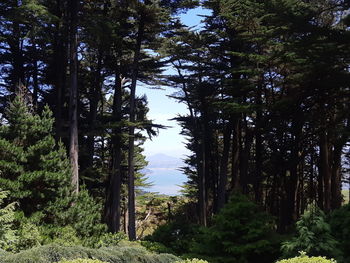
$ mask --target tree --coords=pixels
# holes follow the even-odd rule
[[[9,192],[8,200],[17,202],[21,210],[28,216],[38,213],[44,214],[43,222],[50,220],[50,216],[46,212],[54,206],[57,201],[66,197],[70,188],[68,182],[71,175],[71,170],[67,159],[65,150],[62,144],[56,144],[52,132],[53,121],[51,112],[48,107],[44,109],[41,116],[33,112],[26,103],[24,94],[18,94],[8,108],[5,115],[5,119],[0,127],[0,153],[1,158],[0,169],[1,174],[0,187]]]

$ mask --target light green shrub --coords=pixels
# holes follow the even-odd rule
[[[17,233],[14,229],[15,214],[14,209],[15,211],[15,203],[11,203],[6,205],[5,206],[4,201],[8,196],[9,192],[0,190],[0,249],[7,250],[14,250],[18,241]]]
[[[200,259],[194,258],[192,259],[187,259],[179,261],[174,262],[176,263],[208,263],[208,261]]]
[[[62,260],[57,263],[105,263],[107,262],[99,261],[101,260],[91,259],[84,259],[78,258],[80,259],[68,260]]]
[[[303,252],[302,251],[300,256],[288,259],[284,259],[277,262],[275,263],[335,263],[337,262],[333,259],[328,259],[325,257],[309,257]]]
[[[119,263],[123,262],[132,263],[171,263],[180,259],[170,254],[159,254],[151,253],[141,246],[129,247],[114,247],[95,249],[77,246],[70,247],[66,247],[55,245],[47,245],[26,250],[16,254],[5,254],[1,259],[0,263],[53,263],[58,262],[61,260],[88,259],[97,259],[103,262],[114,263]]]
[[[326,221],[326,217],[323,211],[316,206],[310,204],[307,209],[296,224],[296,228],[297,232],[296,236],[290,240],[283,243],[282,247],[283,257],[288,258],[298,255],[298,251],[305,251],[308,255],[313,256],[325,256],[331,258],[339,258],[341,253],[338,249],[339,245],[332,235],[330,225]]]
[[[97,248],[104,247],[117,246],[120,241],[124,240],[128,239],[127,238],[126,234],[122,232],[117,232],[119,233],[105,233],[99,237],[99,240],[93,244],[93,247]]]

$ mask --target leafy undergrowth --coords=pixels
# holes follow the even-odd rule
[[[169,254],[157,254],[149,252],[145,248],[138,246],[123,246],[104,248],[95,249],[77,246],[69,247],[54,245],[47,245],[26,250],[16,254],[5,254],[0,257],[1,263],[49,263],[58,262],[62,260],[85,259],[95,259],[109,263],[119,263],[123,262],[134,263],[171,263],[177,261],[178,258]]]
[[[315,257],[311,257],[307,256],[305,252],[301,252],[301,254],[300,256],[288,259],[286,259],[276,262],[277,263],[338,263],[333,259],[328,259],[325,257],[319,257],[321,256]]]

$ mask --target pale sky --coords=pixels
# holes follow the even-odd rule
[[[181,128],[176,121],[169,121],[178,114],[187,114],[188,111],[185,105],[167,97],[175,91],[175,89],[168,87],[164,87],[164,90],[160,90],[148,89],[144,87],[139,87],[137,90],[137,95],[146,94],[149,104],[148,106],[150,110],[147,116],[154,121],[154,123],[160,124],[173,127],[164,130],[160,130],[160,134],[151,141],[147,140],[144,146],[146,156],[148,156],[160,153],[180,158],[189,153],[184,144],[186,139],[180,135]],[[197,8],[187,12],[186,14],[181,15],[181,19],[184,24],[188,26],[197,28],[203,18],[197,15],[204,14],[208,14],[208,11],[201,8]]]

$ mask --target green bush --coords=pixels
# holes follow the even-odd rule
[[[128,239],[127,238],[126,234],[122,232],[117,232],[119,233],[105,233],[100,236],[98,241],[96,242],[94,242],[93,246],[94,248],[107,247],[116,246],[118,245],[120,241],[124,240]]]
[[[196,237],[195,243],[193,242],[190,256],[194,256],[206,259],[211,262],[238,263],[250,263],[261,262],[268,263],[272,262],[278,258],[280,242],[277,237],[274,231],[274,225],[273,218],[263,211],[254,203],[248,200],[248,198],[242,195],[236,195],[231,198],[229,203],[214,217],[212,226],[208,228],[202,228],[202,233]]]
[[[294,238],[289,241],[283,243],[282,248],[283,256],[287,258],[288,257],[298,256],[298,251],[305,251],[308,255],[313,256],[324,256],[332,258],[339,258],[341,254],[337,247],[338,245],[337,241],[334,238],[331,233],[330,225],[325,221],[325,215],[322,210],[315,206],[310,205],[304,213],[296,224],[297,234]]]
[[[336,239],[339,243],[339,247],[343,254],[344,258],[344,262],[350,262],[350,208],[350,204],[348,204],[334,211],[333,212],[330,217],[330,224],[332,233]]]
[[[152,235],[145,237],[145,241],[149,242],[142,243],[145,247],[151,250],[158,252],[165,252],[180,255],[188,253],[194,238],[199,234],[199,225],[192,224],[180,220],[178,221],[170,222],[164,225],[159,226]]]
[[[96,259],[104,262],[113,263],[119,263],[123,262],[132,263],[171,263],[176,261],[179,259],[173,255],[165,254],[155,254],[148,251],[139,245],[134,247],[120,247],[122,246],[115,247],[95,249],[77,246],[71,247],[66,247],[55,245],[48,245],[46,246],[38,247],[23,251],[16,254],[5,254],[1,259],[1,263],[50,263],[57,262],[61,260],[88,259]]]
[[[308,257],[305,252],[304,254],[303,251],[300,256],[288,259],[281,260],[276,262],[277,263],[336,263],[336,261],[332,259],[328,259],[324,257]]]
[[[13,228],[14,228],[15,214],[14,212],[15,208],[15,203],[11,203],[6,205],[5,206],[4,201],[7,197],[9,192],[0,190],[0,249],[7,250],[14,250],[18,241],[17,233],[16,232]]]
[[[174,262],[176,263],[208,263],[208,261],[203,260],[195,258],[191,259],[187,259],[179,261]]]
[[[148,250],[153,252],[162,253],[172,253],[172,249],[171,249],[167,247],[163,244],[158,242],[146,241],[141,241],[141,245],[147,249]]]
[[[84,259],[78,258],[80,259],[68,260],[62,260],[57,263],[105,263],[107,262],[99,261],[101,260],[89,259]]]

